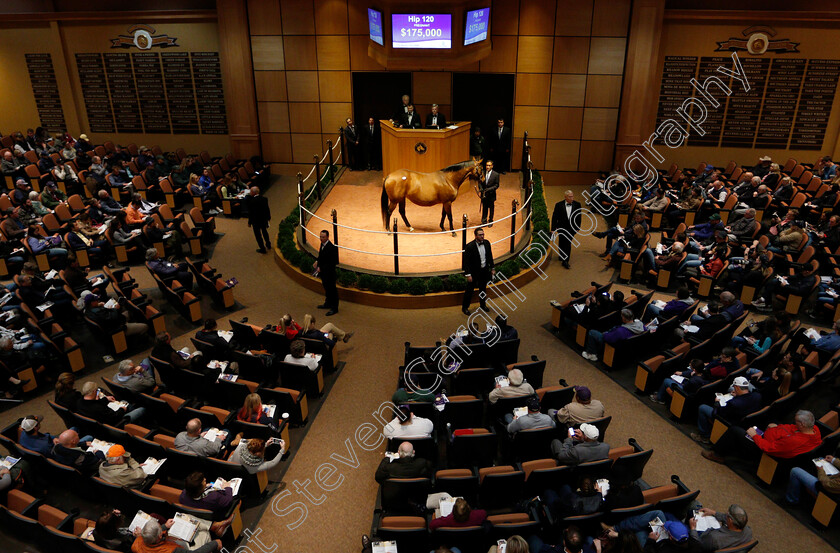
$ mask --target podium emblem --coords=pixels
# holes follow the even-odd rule
[[[427,146],[422,142],[418,142],[415,146],[414,148],[416,153],[420,154],[421,155],[425,154],[427,150]]]

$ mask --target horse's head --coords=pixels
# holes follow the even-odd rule
[[[477,158],[473,160],[473,164],[467,176],[472,179],[478,179],[480,180],[484,172],[482,160],[483,159]]]

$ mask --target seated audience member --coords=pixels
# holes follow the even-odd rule
[[[44,207],[53,210],[60,204],[67,201],[67,195],[59,189],[58,189],[54,181],[49,181],[41,192],[40,199]]]
[[[605,498],[604,511],[610,511],[614,509],[634,507],[645,503],[645,498],[639,485],[634,481],[628,469],[623,465],[617,465],[613,467],[609,480],[609,492]]]
[[[562,464],[575,466],[581,463],[599,460],[608,458],[610,447],[607,443],[599,442],[599,429],[593,425],[584,422],[580,428],[574,431],[574,436],[565,438],[562,442],[558,439],[553,440],[551,444],[552,455]]]
[[[383,434],[387,439],[409,437],[430,437],[434,429],[432,421],[422,417],[415,416],[408,405],[399,405],[397,412],[397,416],[389,423],[384,427]]]
[[[137,393],[147,393],[151,394],[157,386],[153,369],[146,359],[143,361],[148,364],[135,365],[132,359],[123,359],[119,365],[119,370],[114,379],[117,383]]]
[[[778,458],[787,459],[797,456],[812,450],[822,442],[819,428],[815,424],[815,418],[812,412],[805,410],[798,410],[794,418],[794,424],[788,424],[778,425],[774,423],[769,424],[763,434],[759,434],[754,427],[746,430],[747,434],[752,438],[756,446],[763,452]]]
[[[597,419],[602,418],[605,414],[605,409],[603,405],[599,400],[591,398],[591,392],[589,388],[585,386],[575,386],[575,394],[571,402],[567,404],[556,412],[555,417],[559,423],[570,426],[574,426]]]
[[[688,550],[689,540],[689,530],[684,524],[669,517],[661,510],[652,510],[645,513],[628,517],[620,521],[611,527],[602,523],[607,535],[610,540],[618,540],[621,536],[629,534],[635,536],[636,547],[622,547],[619,551],[671,551],[671,549],[656,547],[658,534],[651,531],[650,522],[658,518],[665,522],[667,532],[676,542],[685,544],[685,548],[677,547],[676,551]]]
[[[733,381],[732,399],[726,402],[724,406],[717,405],[720,401],[719,397],[715,397],[715,406],[704,404],[699,406],[697,422],[699,433],[691,433],[692,439],[703,444],[711,444],[709,439],[714,418],[718,416],[737,426],[743,418],[761,408],[761,396],[759,392],[750,390],[749,382],[744,376],[739,376]]]
[[[384,480],[391,478],[422,478],[430,476],[430,469],[428,460],[416,457],[413,445],[409,442],[402,442],[397,450],[398,458],[393,460],[388,457],[383,458],[378,467],[375,474],[375,478],[376,482],[381,484]]]
[[[199,529],[193,541],[194,547],[182,540],[168,536],[157,520],[153,519],[146,522],[142,529],[135,530],[135,538],[131,547],[132,553],[211,553],[223,549],[221,540],[212,540],[209,531],[213,525],[208,521],[200,520]],[[174,521],[170,519],[165,524],[167,529],[171,527]]]
[[[62,247],[58,247],[62,244],[62,239],[57,233],[50,236],[43,237],[39,233],[39,227],[36,225],[29,225],[26,241],[31,250],[33,255],[37,255],[41,253],[46,253],[48,257],[54,259],[61,268],[65,267],[68,254],[68,250]]]
[[[268,424],[272,422],[272,418],[267,415],[263,409],[263,404],[260,396],[256,393],[251,393],[245,397],[243,406],[237,412],[236,419],[240,421],[261,424]]]
[[[160,258],[156,248],[147,248],[145,256],[147,264],[157,276],[170,285],[172,280],[176,280],[188,291],[192,289],[193,285],[193,277],[186,264],[186,263],[175,264]]]
[[[415,377],[413,377],[410,371],[404,371],[402,377],[403,385],[396,390],[393,395],[391,401],[396,405],[409,402],[430,402],[435,401],[437,393],[432,389],[425,388],[418,384]]]
[[[726,325],[728,321],[721,312],[721,304],[716,301],[711,301],[706,307],[705,312],[709,315],[691,324],[697,328],[696,332],[691,333],[682,328],[675,329],[675,335],[681,339],[684,337],[690,337],[697,342],[701,342],[709,338]]]
[[[594,513],[603,510],[605,497],[602,492],[602,487],[589,476],[584,476],[579,479],[578,488],[574,490],[570,484],[563,484],[556,491],[550,488],[545,490],[541,496],[546,505],[557,519],[573,516],[585,515]]]
[[[315,325],[315,317],[309,314],[305,314],[301,337],[316,339],[324,342],[332,347],[338,341],[348,342],[350,338],[354,335],[355,331],[346,332],[332,323],[327,323],[319,328]]]
[[[174,445],[176,449],[193,453],[201,457],[219,457],[225,446],[224,441],[228,431],[223,431],[221,435],[216,436],[213,442],[204,437],[208,431],[202,431],[201,421],[196,418],[187,422],[186,430],[179,433],[175,438]]]
[[[527,415],[518,417],[514,420],[513,415],[509,413],[504,416],[507,423],[507,432],[512,435],[521,430],[538,428],[555,427],[555,421],[548,415],[540,412],[541,406],[538,397],[530,397],[527,402],[527,407],[528,411]]]
[[[210,510],[217,514],[225,512],[228,507],[233,501],[233,491],[230,483],[226,481],[221,489],[208,489],[208,483],[203,473],[199,472],[193,472],[185,479],[185,488],[181,493],[179,499],[179,503],[189,507],[204,509]]]
[[[109,193],[105,190],[100,190],[98,193],[98,209],[102,211],[107,216],[114,217],[118,214],[123,212],[123,208],[121,204],[111,197]]]
[[[101,452],[88,452],[79,447],[80,442],[78,433],[72,429],[68,429],[60,434],[57,441],[51,449],[49,456],[56,461],[62,464],[75,468],[87,476],[91,476],[97,472],[99,465],[104,461],[104,454]]]
[[[588,331],[586,341],[586,346],[582,354],[585,359],[596,362],[598,361],[598,356],[605,343],[615,346],[621,342],[633,336],[638,335],[645,331],[644,323],[634,317],[633,312],[629,309],[621,309],[621,324],[603,333],[593,329]]]
[[[451,515],[436,518],[429,522],[429,529],[434,530],[438,528],[453,527],[481,526],[484,521],[487,517],[487,512],[484,510],[471,508],[465,499],[460,498],[456,499]]]
[[[133,534],[129,533],[124,520],[120,511],[116,509],[111,509],[102,513],[96,521],[92,536],[94,542],[97,546],[125,553],[131,553],[131,546],[135,539]]]
[[[508,324],[508,318],[501,315],[498,315],[495,319],[496,326],[497,326],[500,332],[499,340],[514,340],[518,338],[518,331],[513,327]]]
[[[82,398],[82,394],[74,388],[75,382],[75,377],[73,373],[69,372],[64,372],[59,375],[56,381],[54,399],[57,404],[74,412],[78,403]]]
[[[70,249],[74,250],[86,250],[91,256],[100,257],[106,254],[109,250],[109,243],[96,231],[93,232],[93,236],[83,230],[83,223],[79,220],[74,220],[71,224],[71,230],[65,236],[65,240]]]
[[[809,471],[800,467],[795,467],[791,469],[789,480],[785,497],[785,501],[791,505],[795,505],[799,504],[802,487],[813,497],[817,497],[817,488],[816,486],[818,482],[828,493],[835,494],[840,494],[840,473],[828,475],[823,465],[817,468],[817,475],[813,476]],[[824,460],[836,468],[840,470],[840,458],[832,455],[825,455]]]
[[[656,318],[661,322],[675,316],[679,316],[689,308],[694,302],[690,295],[690,290],[686,286],[682,286],[677,289],[677,297],[667,302],[664,307],[659,307],[653,303],[649,303],[645,310],[643,321],[650,321]]]
[[[278,324],[274,329],[275,332],[285,335],[288,340],[294,340],[302,330],[302,328],[287,312],[280,320]]]
[[[134,193],[131,201],[125,209],[126,217],[126,223],[133,228],[139,228],[153,219],[143,212],[143,205],[142,198],[139,193]]]
[[[819,283],[820,277],[811,265],[806,265],[797,271],[794,275],[785,277],[786,283],[776,278],[770,279],[766,281],[759,295],[751,304],[761,311],[768,311],[772,310],[773,301],[777,293],[801,296],[809,296],[815,285]]]
[[[216,319],[212,318],[207,318],[204,322],[203,328],[197,331],[195,338],[200,341],[208,343],[214,346],[219,354],[224,354],[228,352],[232,349],[230,343],[223,337],[219,333]]]
[[[108,482],[125,488],[134,489],[140,489],[146,480],[147,476],[138,462],[132,458],[130,453],[126,452],[122,445],[116,444],[111,446],[106,454],[105,462],[99,466],[99,477]]]
[[[674,373],[687,379],[680,384],[673,379],[667,376],[660,386],[658,391],[649,397],[655,403],[664,404],[669,390],[675,387],[685,390],[687,394],[692,394],[705,385],[724,378],[739,368],[740,364],[736,358],[737,352],[733,347],[724,347],[719,356],[711,360],[708,364],[703,364],[701,359],[692,359],[687,370],[678,371]]]
[[[305,366],[312,371],[317,371],[319,366],[318,361],[313,356],[306,353],[305,348],[305,343],[301,340],[295,340],[290,345],[290,353],[286,355],[283,361],[287,363],[291,363]]]
[[[128,408],[120,406],[116,411],[110,408],[108,404],[117,400],[112,396],[103,394],[94,382],[88,381],[82,386],[82,398],[76,403],[76,412],[82,415],[93,419],[101,423],[116,426],[126,417],[131,423],[135,423],[145,415],[145,407],[139,407],[133,408],[130,404]]]
[[[48,433],[43,433],[40,431],[43,418],[41,415],[30,415],[21,420],[20,425],[21,430],[18,441],[24,448],[40,453],[47,456],[58,438]],[[82,443],[91,440],[88,436],[86,440],[81,440]]]
[[[534,388],[528,383],[524,381],[523,373],[518,369],[511,369],[508,373],[507,377],[510,385],[504,387],[497,381],[495,387],[490,393],[488,397],[490,403],[495,404],[501,398],[528,396],[536,394]]]
[[[204,374],[210,376],[217,377],[219,372],[218,369],[209,369],[201,351],[197,351],[191,355],[183,355],[171,345],[171,336],[166,332],[161,332],[156,335],[154,345],[150,357],[170,363],[175,368],[185,369]]]
[[[804,334],[803,330],[797,331],[796,336],[791,340],[792,344],[801,344],[801,352],[804,356],[813,351],[824,351],[831,354],[835,353],[840,347],[840,318],[832,324],[832,333],[821,333],[820,338],[810,338]]]
[[[108,307],[101,300],[97,295],[91,293],[85,296],[84,301],[85,311],[84,309],[85,316],[104,329],[118,329],[124,326],[126,336],[135,336],[145,334],[149,328],[146,323],[138,323],[130,322],[130,315],[127,310],[122,310],[120,306]]]
[[[244,439],[240,438],[236,443],[236,447],[227,461],[242,465],[250,474],[254,474],[270,470],[278,465],[286,451],[284,441],[280,439],[280,448],[272,460],[268,461],[265,459],[266,451],[266,440],[254,438],[250,439]],[[277,489],[285,489],[285,483],[281,483],[281,486]]]
[[[688,520],[691,539],[699,541],[702,551],[710,552],[737,546],[747,543],[753,539],[752,531],[748,524],[747,514],[743,508],[733,503],[726,513],[720,513],[705,507],[698,509],[702,515],[715,517],[721,524],[720,528],[711,528],[702,532],[696,530],[697,520],[693,517]]]
[[[536,533],[532,534],[528,539],[527,545],[528,549],[518,552],[522,553],[594,553],[598,550],[595,544],[587,544],[587,539],[578,527],[573,525],[569,525],[564,529],[562,533],[555,534],[558,541],[552,544],[545,543],[540,535]],[[601,547],[600,540],[594,540],[598,543],[597,547]],[[630,536],[635,542],[635,537]]]
[[[28,225],[24,224],[20,217],[21,215],[21,207],[19,206],[12,209],[8,216],[4,218],[0,224],[0,228],[8,240],[14,241],[18,242],[26,238]]]

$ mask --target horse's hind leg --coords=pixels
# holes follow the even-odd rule
[[[444,223],[447,215],[445,206],[442,206],[442,210],[441,219],[439,224],[441,231],[445,231]],[[451,216],[450,214],[450,218],[451,220]]]
[[[452,236],[455,237],[456,235],[454,228],[452,212],[452,204],[450,203],[444,206],[444,210],[449,222],[450,230],[452,232]],[[441,229],[444,230],[443,223],[443,219],[441,222]]]
[[[397,203],[392,201],[389,202],[388,210],[388,214],[386,218],[386,230],[390,232],[392,230],[391,227],[391,215],[396,208],[397,207]]]
[[[407,219],[405,211],[405,201],[399,203],[399,212],[405,224],[405,225],[410,229],[408,230],[413,232],[413,228]]]

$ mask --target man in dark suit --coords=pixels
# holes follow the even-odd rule
[[[336,269],[338,262],[338,249],[334,244],[329,241],[329,231],[323,230],[320,234],[320,240],[321,244],[317,260],[313,265],[316,275],[320,276],[325,292],[326,299],[324,303],[317,307],[321,309],[328,309],[327,316],[330,316],[338,312],[338,296],[336,284]]]
[[[367,124],[361,132],[362,140],[366,163],[367,170],[380,170],[380,130],[374,118],[370,117]]]
[[[392,121],[398,127],[408,111],[408,107],[410,104],[410,98],[408,94],[401,96],[401,104],[394,114]]]
[[[474,290],[479,288],[479,302],[482,310],[487,311],[486,302],[486,291],[488,282],[495,276],[494,262],[491,245],[484,237],[484,230],[477,227],[474,231],[475,239],[466,245],[463,255],[463,268],[467,280],[467,284],[463,298],[462,312],[467,315],[471,314],[469,308]]]
[[[352,119],[348,117],[346,120],[346,125],[344,128],[344,132],[347,148],[347,164],[352,172],[361,168],[360,163],[360,134]]]
[[[486,172],[480,186],[482,208],[481,223],[486,224],[491,228],[494,218],[494,206],[496,199],[496,191],[499,187],[499,173],[494,170],[494,163],[491,159],[486,162]]]
[[[415,111],[414,105],[409,104],[408,109],[401,122],[400,125],[401,128],[419,129],[423,127],[419,115]]]
[[[438,104],[432,104],[431,109],[431,113],[427,115],[426,120],[425,128],[430,129],[442,129],[446,127],[447,123],[444,115],[438,112]]]
[[[252,228],[258,245],[257,252],[263,254],[271,247],[271,243],[268,232],[268,228],[271,217],[270,210],[267,198],[260,195],[260,191],[258,187],[254,186],[250,188],[250,195],[246,198],[246,202],[248,214],[248,226]]]
[[[428,461],[424,459],[416,458],[413,446],[410,442],[402,442],[398,448],[398,459],[392,459],[387,457],[382,460],[375,474],[375,480],[380,484],[385,480],[391,478],[421,478],[429,476],[429,465]]]
[[[499,118],[497,124],[497,128],[490,133],[490,149],[491,155],[498,165],[497,169],[503,174],[509,170],[511,145],[511,132],[510,127],[505,126],[504,119]]]
[[[552,233],[557,232],[558,242],[558,247],[560,251],[560,260],[565,268],[569,269],[570,265],[569,261],[570,257],[571,243],[574,236],[580,228],[581,220],[581,204],[574,199],[574,193],[570,190],[565,191],[565,201],[556,203],[552,216],[551,225]]]

